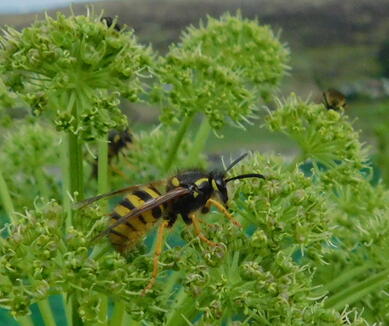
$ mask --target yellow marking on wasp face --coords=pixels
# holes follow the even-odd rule
[[[216,182],[213,178],[212,181],[212,186],[215,191],[219,190],[218,189]]]
[[[208,179],[206,178],[201,178],[195,181],[195,185],[199,186],[203,183],[207,183],[208,181]]]
[[[130,210],[128,208],[121,205],[117,205],[119,206],[116,206],[114,210],[121,216],[123,216],[127,214]]]
[[[199,194],[196,190],[193,194],[193,197],[196,198]]]
[[[178,187],[180,184],[180,182],[178,178],[177,177],[173,177],[171,180],[172,185],[176,187]]]
[[[118,143],[120,140],[120,135],[115,135],[114,139],[114,143]]]

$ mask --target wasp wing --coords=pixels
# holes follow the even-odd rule
[[[115,196],[126,193],[131,192],[138,189],[142,187],[157,186],[162,184],[166,182],[166,179],[161,179],[163,180],[154,181],[150,183],[146,184],[140,184],[127,187],[107,193],[92,197],[76,203],[74,206],[75,209],[80,209],[85,207],[99,200]]]
[[[183,196],[191,193],[191,190],[181,187],[177,187],[163,195],[147,202],[143,205],[139,207],[135,208],[111,225],[105,230],[95,237],[92,241],[94,241],[106,235],[113,229],[119,225],[125,223],[130,217],[137,216],[152,209],[172,200]]]

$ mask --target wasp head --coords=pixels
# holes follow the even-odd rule
[[[238,180],[248,178],[257,178],[266,179],[262,174],[254,173],[244,174],[229,178],[225,178],[226,174],[230,170],[248,155],[248,152],[239,157],[234,161],[222,172],[218,171],[211,171],[209,178],[209,184],[212,185],[213,191],[220,197],[224,204],[226,204],[228,200],[227,183],[234,180]]]

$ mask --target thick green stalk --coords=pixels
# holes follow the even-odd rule
[[[73,321],[72,317],[73,315],[72,311],[73,309],[72,298],[70,295],[66,295],[66,297],[64,297],[64,301],[65,313],[67,321],[67,326],[73,326]]]
[[[64,209],[66,213],[65,228],[67,234],[69,229],[72,225],[72,211],[71,202],[69,197],[70,189],[70,179],[69,170],[68,163],[69,165],[68,156],[68,138],[63,135],[62,142],[61,160],[63,179],[63,201]]]
[[[211,127],[206,116],[204,116],[202,120],[202,122],[195,137],[194,143],[188,156],[186,161],[186,165],[189,166],[195,162],[200,154],[203,152],[205,146],[211,130]]]
[[[79,303],[75,300],[73,300],[72,303],[72,325],[75,326],[83,326],[83,323],[78,311],[79,309]]]
[[[347,305],[351,304],[362,298],[378,287],[382,286],[388,282],[389,274],[389,270],[386,270],[374,275],[363,281],[357,283],[337,293],[329,298],[324,304],[325,308],[339,309],[343,309]]]
[[[3,177],[1,169],[0,170],[0,197],[3,204],[5,210],[11,223],[15,223],[15,219],[13,215],[14,211],[14,207],[11,199],[7,185]]]
[[[70,186],[70,194],[73,196],[76,192],[78,201],[83,199],[83,181],[82,160],[83,160],[82,156],[81,141],[78,136],[72,133],[68,133],[68,140],[69,166]]]
[[[184,316],[190,320],[196,309],[195,307],[193,298],[188,295],[182,287],[176,297],[176,301],[174,305],[170,310],[170,312],[167,317],[167,320],[165,326],[187,325],[186,320],[181,316]]]
[[[75,191],[77,194],[77,200],[82,200],[84,196],[83,195],[83,164],[82,145],[82,141],[77,134],[70,131],[68,134],[68,153],[69,165],[68,165],[70,181],[70,192],[73,197]],[[85,105],[82,96],[74,91],[73,90],[70,94],[68,106],[67,110],[71,111],[76,120],[78,119],[79,109],[80,106]]]
[[[164,168],[165,172],[169,171],[176,157],[177,152],[180,145],[186,132],[192,121],[194,116],[195,115],[191,114],[186,116],[184,120],[181,124],[180,128],[177,133],[169,153],[166,161],[164,165]]]
[[[125,306],[124,302],[120,300],[115,302],[115,305],[112,317],[109,324],[111,326],[124,326],[125,316]]]
[[[98,140],[98,193],[101,194],[108,192],[108,145],[107,141],[105,136],[105,138]]]
[[[41,196],[47,199],[49,199],[50,195],[50,191],[45,179],[44,175],[43,170],[42,168],[38,168],[37,170],[36,168],[35,175],[36,179],[38,188]]]
[[[48,300],[46,299],[41,301],[40,301],[37,303],[39,308],[40,313],[44,321],[45,325],[46,326],[56,326],[56,324],[50,305]]]
[[[104,324],[102,325],[107,325],[108,323],[108,297],[105,295],[101,293],[97,293],[97,297],[98,295],[101,301],[100,302],[100,303],[98,315],[99,316],[98,319]]]
[[[351,280],[358,275],[364,273],[367,269],[372,268],[372,264],[365,264],[365,265],[357,267],[341,273],[340,275],[330,282],[326,284],[325,285],[326,290],[331,291],[339,287],[347,282]]]
[[[107,136],[102,139],[98,140],[98,193],[100,194],[108,192],[108,149]],[[108,297],[103,294],[98,294],[101,300],[101,304],[99,312],[99,320],[103,321],[107,321],[108,305]],[[105,206],[106,210],[106,203],[104,202],[100,204]],[[115,311],[116,309],[116,305],[119,303],[115,303]]]
[[[83,165],[82,142],[78,135],[70,131],[67,136],[68,153],[68,166],[67,164],[68,171],[67,175],[69,178],[69,192],[73,198],[78,201],[84,199],[83,184]],[[70,110],[77,121],[79,110],[78,106],[83,104],[83,100],[77,97],[76,91],[72,91],[69,96],[68,113]],[[72,298],[71,316],[72,324],[74,326],[80,326],[83,324],[79,313],[79,305],[76,299]],[[74,225],[73,215],[71,212],[70,224],[68,220],[67,223],[69,227]],[[73,197],[77,193],[76,199]]]
[[[17,317],[16,319],[19,325],[24,326],[34,326],[34,324],[32,320],[31,316],[28,315],[26,316]]]

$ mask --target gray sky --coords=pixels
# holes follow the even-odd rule
[[[6,14],[21,13],[34,12],[61,7],[68,6],[72,3],[79,2],[86,2],[92,0],[0,0],[0,14]]]

